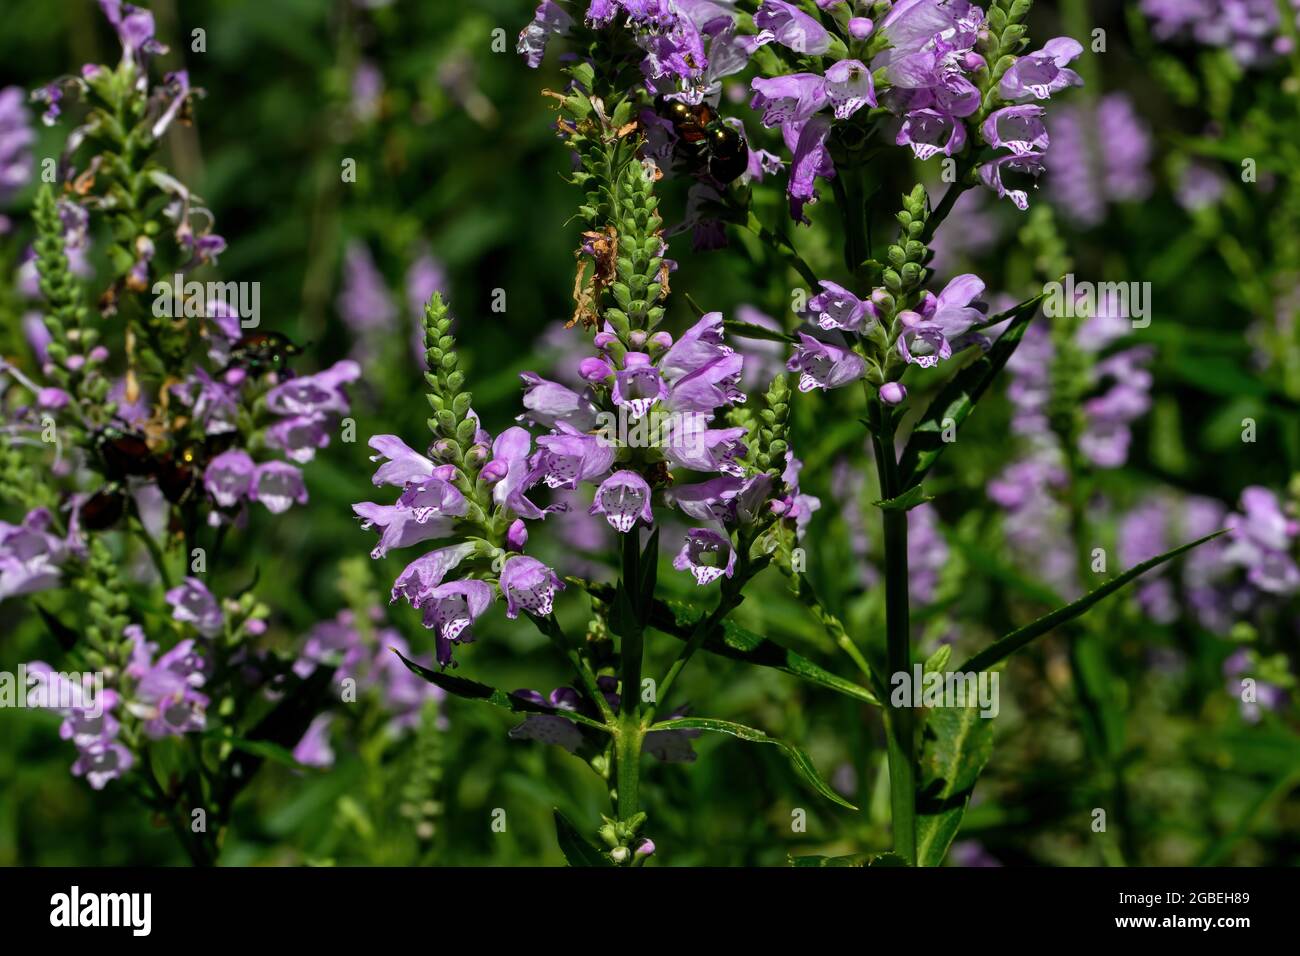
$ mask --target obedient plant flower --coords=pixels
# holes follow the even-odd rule
[[[711,529],[693,529],[687,533],[685,542],[673,561],[673,566],[679,570],[689,570],[699,586],[707,585],[723,575],[730,577],[735,573],[736,555],[730,539]]]
[[[1048,99],[1055,93],[1070,86],[1082,86],[1082,80],[1076,72],[1066,66],[1083,53],[1083,47],[1077,40],[1067,37],[1059,37],[1047,42],[1041,50],[1021,57],[1007,69],[1000,82],[999,92],[1006,100],[1013,101],[1031,98],[1041,100]]]
[[[866,370],[866,365],[862,357],[851,351],[816,339],[804,333],[799,333],[800,344],[786,365],[789,370],[800,373],[798,388],[804,392],[817,388],[824,390],[844,386],[860,379]]]
[[[1246,568],[1248,581],[1260,590],[1275,594],[1288,594],[1300,591],[1300,571],[1294,557],[1295,544],[1300,535],[1300,521],[1283,513],[1278,497],[1266,487],[1252,486],[1243,491],[1241,497],[1241,512],[1229,515],[1226,522],[1231,540],[1224,554],[1225,560]]]
[[[172,615],[175,620],[192,626],[205,637],[211,638],[221,633],[224,627],[224,617],[216,600],[203,582],[191,576],[186,578],[183,584],[166,592],[166,602],[173,607]]]
[[[755,48],[775,41],[799,54],[822,55],[830,48],[830,35],[820,22],[785,0],[763,0],[754,18],[754,22],[759,31],[753,42]]]
[[[615,530],[624,534],[630,532],[639,519],[649,526],[654,520],[651,508],[652,491],[645,479],[636,472],[624,469],[614,473],[604,480],[596,490],[595,499],[589,510],[589,514],[602,514]]]
[[[40,508],[30,511],[19,526],[0,521],[0,601],[10,597],[33,593],[58,586],[61,580],[60,566],[68,554],[68,546],[64,540],[50,531],[53,519],[48,509]]]
[[[515,619],[521,609],[543,616],[551,614],[554,596],[557,590],[563,590],[565,586],[554,571],[536,559],[525,555],[516,555],[507,559],[501,573],[500,585],[507,604],[507,617]]]

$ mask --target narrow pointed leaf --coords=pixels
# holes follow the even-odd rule
[[[863,702],[879,706],[879,702],[872,691],[825,669],[799,654],[728,619],[706,638],[701,648],[713,654],[757,666],[770,667],[805,681]],[[683,641],[688,640],[704,613],[679,602],[656,600],[652,607],[649,624],[656,630]],[[606,602],[615,599],[615,590],[612,586],[570,577],[566,579]]]
[[[929,710],[926,725],[926,738],[921,760],[921,776],[917,799],[917,861],[920,866],[940,866],[957,832],[976,782],[992,752],[992,719],[983,717],[976,707],[940,707]]]
[[[671,730],[705,730],[729,734],[747,741],[774,745],[783,752],[799,775],[818,793],[837,804],[852,810],[858,809],[838,794],[819,776],[813,763],[804,751],[784,741],[771,737],[759,730],[734,722],[711,718],[696,718],[686,717],[666,720],[652,725],[650,731]]]
[[[569,865],[573,867],[609,867],[613,865],[609,859],[583,837],[576,827],[557,808],[553,810],[559,846]]]
[[[978,672],[989,668],[1004,660],[1036,638],[1078,617],[1102,600],[1146,572],[1225,533],[1226,528],[1138,564],[1074,602],[1058,609],[1005,636],[974,656],[958,669],[963,672]]]
[[[540,714],[556,716],[607,732],[605,725],[584,715],[568,710],[562,710],[539,704],[475,681],[447,674],[427,668],[407,658],[393,648],[394,652],[408,669],[428,682],[456,696],[473,700],[480,700],[502,709],[519,714]]]
[[[769,329],[759,325],[738,320],[724,320],[724,327],[727,332],[738,337],[793,344],[797,344],[798,340],[795,336],[779,330]]]
[[[1042,299],[1040,294],[991,319],[990,325],[1009,319],[1010,323],[987,353],[963,368],[942,388],[913,429],[899,462],[899,472],[905,487],[919,485],[949,443],[943,437],[946,421],[951,420],[951,427],[959,428],[969,416],[977,403],[1002,369],[1019,344]]]

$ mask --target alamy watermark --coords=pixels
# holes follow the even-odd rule
[[[223,315],[238,318],[241,329],[257,328],[260,323],[260,282],[199,282],[195,280],[185,281],[182,274],[176,273],[171,282],[159,281],[152,288],[154,299],[152,313],[157,318],[215,318]]]
[[[1055,281],[1045,284],[1043,310],[1046,317],[1091,317],[1102,313],[1130,320],[1134,329],[1144,329],[1150,325],[1151,282],[1106,282],[1076,281],[1074,273],[1065,275],[1063,282]]]
[[[999,673],[995,672],[925,671],[921,663],[916,663],[911,673],[904,671],[895,672],[890,679],[891,691],[890,702],[893,707],[904,708],[966,708],[979,706],[981,718],[995,718],[1000,711]]]
[[[63,711],[76,711],[88,718],[94,719],[103,715],[104,695],[104,676],[102,672],[57,672],[44,668],[30,668],[25,664],[19,664],[16,672],[0,671],[0,708],[33,708]]]

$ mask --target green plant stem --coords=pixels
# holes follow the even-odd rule
[[[882,693],[887,697],[885,714],[894,851],[911,864],[916,864],[916,812],[915,805],[916,771],[914,711],[909,707],[894,707],[888,690],[895,674],[904,674],[911,679],[907,542],[907,511],[883,508],[886,614],[886,647],[887,675]],[[881,409],[881,432],[873,436],[882,499],[887,500],[900,494],[892,426],[888,411]]]
[[[621,697],[615,732],[615,748],[617,807],[620,820],[627,821],[638,812],[639,794],[639,767],[644,730],[638,710],[643,656],[643,610],[640,606],[640,548],[639,533],[633,531],[623,535],[622,570],[622,585],[634,609],[634,621],[623,619],[624,633],[620,634]]]
[[[546,619],[533,618],[536,625],[554,644],[568,660],[582,683],[586,692],[607,723],[613,725],[615,715],[604,695],[599,689],[595,675],[577,648],[569,641],[553,612]]]

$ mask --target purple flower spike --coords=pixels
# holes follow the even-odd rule
[[[729,539],[718,532],[708,529],[692,529],[687,533],[685,543],[673,561],[674,568],[681,570],[690,570],[699,586],[706,585],[724,575],[730,577],[734,574],[736,554]]]
[[[524,555],[515,555],[506,560],[500,578],[500,586],[507,603],[507,617],[515,619],[521,609],[542,616],[551,614],[555,592],[565,587],[555,572],[537,559]]]
[[[827,91],[836,119],[847,119],[865,105],[876,107],[877,101],[870,70],[860,61],[851,59],[838,61],[826,71]]]
[[[231,507],[250,494],[252,477],[255,467],[253,460],[246,452],[240,449],[232,449],[213,458],[204,471],[204,486],[219,507]]]
[[[824,390],[846,385],[862,377],[866,370],[865,361],[854,352],[822,342],[804,333],[799,333],[800,341],[793,356],[787,363],[788,370],[800,372],[799,390],[806,392],[818,387]]]
[[[465,579],[439,585],[428,592],[421,603],[424,626],[435,631],[436,655],[439,665],[446,667],[452,663],[452,645],[472,642],[471,625],[492,603],[494,595],[490,585],[481,580]]]
[[[168,591],[165,596],[166,602],[173,607],[172,617],[179,622],[191,624],[205,637],[212,638],[221,633],[224,625],[223,615],[215,598],[204,584],[197,578],[190,576],[185,579],[184,583]]]
[[[589,510],[589,514],[603,514],[611,526],[621,533],[626,533],[632,530],[639,518],[649,525],[653,523],[651,504],[651,488],[642,476],[630,470],[620,470],[608,477],[597,489],[594,502]]]
[[[998,89],[1004,99],[1014,101],[1029,97],[1042,100],[1067,87],[1082,85],[1082,78],[1074,71],[1065,66],[1083,53],[1083,46],[1077,41],[1068,37],[1058,37],[1047,42],[1041,50],[1021,57],[1004,73]]]
[[[272,513],[278,514],[288,510],[294,504],[305,504],[308,498],[301,471],[296,467],[280,461],[270,461],[257,466],[252,477],[252,487],[249,496],[251,500],[260,502]]]

